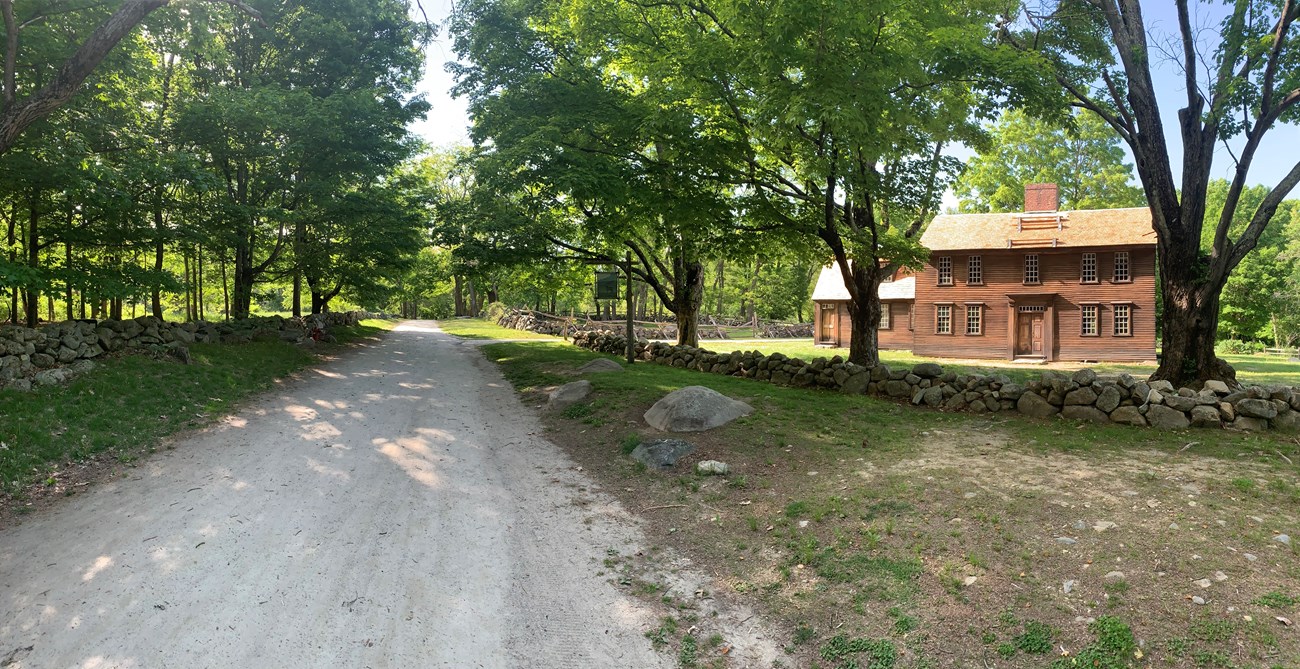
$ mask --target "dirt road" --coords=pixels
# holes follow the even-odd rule
[[[634,552],[639,535],[623,511],[596,490],[559,450],[541,437],[537,422],[491,365],[475,351],[423,322],[407,322],[383,340],[321,367],[210,429],[142,462],[134,476],[97,486],[55,509],[0,531],[0,668],[375,667],[668,667],[671,660],[653,651],[643,632],[652,625],[654,613],[598,575],[607,551]]]

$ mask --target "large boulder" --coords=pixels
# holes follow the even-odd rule
[[[1099,395],[1096,401],[1096,408],[1102,411],[1108,413],[1116,409],[1122,400],[1121,394],[1118,388],[1113,385],[1107,385]]]
[[[1059,413],[1060,409],[1052,404],[1036,393],[1030,392],[1025,392],[1019,399],[1016,404],[1018,412],[1032,417],[1045,418],[1053,415]]]
[[[749,405],[729,398],[709,388],[701,386],[688,386],[672,392],[654,404],[644,415],[646,422],[657,429],[669,432],[691,432],[708,430],[728,423],[753,411]]]
[[[1195,398],[1178,395],[1170,395],[1164,397],[1164,404],[1171,408],[1184,413],[1191,411],[1194,407],[1198,406],[1198,402]]]
[[[930,362],[925,362],[915,365],[911,372],[920,378],[931,379],[939,377],[944,373],[942,368],[939,364]]]
[[[1191,424],[1195,427],[1222,427],[1220,413],[1217,406],[1210,406],[1200,405],[1192,408],[1191,413]]]
[[[661,439],[647,442],[637,445],[630,456],[653,470],[667,470],[674,466],[679,459],[695,450],[695,445],[677,439]]]
[[[1271,401],[1260,399],[1242,399],[1235,404],[1238,416],[1244,416],[1265,419],[1271,419],[1277,416],[1277,408]]]
[[[1090,387],[1082,387],[1065,394],[1064,401],[1064,405],[1091,405],[1097,400],[1098,396]],[[1084,371],[1092,371],[1090,370],[1081,370]]]
[[[1190,423],[1185,413],[1166,406],[1153,404],[1148,409],[1146,416],[1147,420],[1152,427],[1168,429],[1181,429],[1189,427]]]
[[[620,372],[624,371],[623,366],[613,360],[606,358],[597,358],[583,365],[577,370],[579,374],[599,373],[610,372]]]
[[[592,387],[589,381],[583,380],[565,384],[555,389],[549,394],[547,408],[553,410],[561,410],[585,400],[591,393]]]
[[[1273,427],[1278,430],[1293,432],[1300,432],[1300,412],[1294,411],[1290,411],[1283,414],[1279,414],[1272,422]]]
[[[1115,423],[1138,426],[1147,426],[1147,421],[1136,406],[1122,406],[1115,409],[1110,415],[1110,419]]]
[[[1092,422],[1097,423],[1109,423],[1110,419],[1107,414],[1091,406],[1081,405],[1067,405],[1062,410],[1062,416],[1067,419]]]

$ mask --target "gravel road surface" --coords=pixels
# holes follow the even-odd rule
[[[0,669],[405,667],[489,668],[670,667],[672,661],[652,650],[643,632],[654,625],[654,612],[598,575],[607,550],[634,552],[639,539],[634,522],[540,435],[539,425],[494,368],[469,345],[439,332],[433,322],[408,321],[381,341],[347,352],[209,428],[142,462],[131,476],[106,483],[0,532]]]

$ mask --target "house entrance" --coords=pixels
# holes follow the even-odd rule
[[[1023,306],[1017,315],[1017,339],[1015,349],[1015,356],[1039,357],[1044,355],[1044,311],[1025,311]]]
[[[837,340],[837,305],[833,304],[823,304],[821,312],[821,330],[819,338],[820,343],[838,344]]]

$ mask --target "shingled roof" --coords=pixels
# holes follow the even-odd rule
[[[933,251],[950,251],[976,249],[1041,248],[1064,247],[1102,247],[1156,245],[1149,207],[1034,213],[954,214],[939,215],[929,225],[920,240],[920,244]]]
[[[850,296],[843,280],[838,264],[833,262],[830,266],[823,267],[813,292],[812,299],[816,301],[826,301],[849,300]],[[915,277],[910,276],[893,281],[881,283],[878,292],[880,300],[912,300],[915,296]]]

